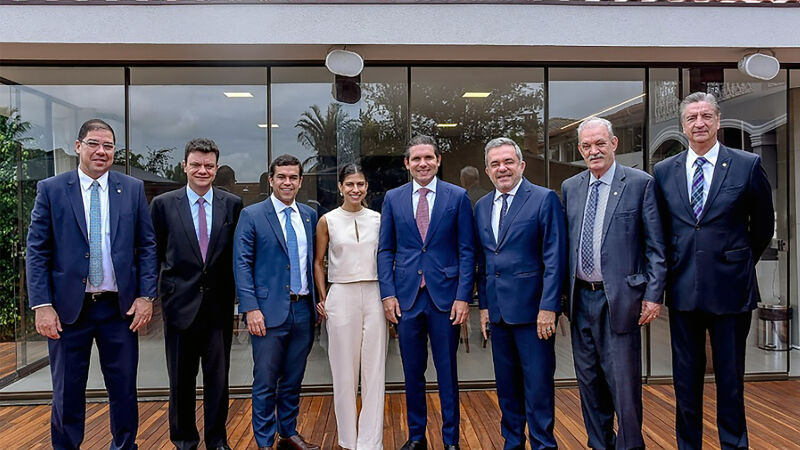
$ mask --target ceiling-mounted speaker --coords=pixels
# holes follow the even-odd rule
[[[754,53],[741,58],[738,63],[738,69],[743,73],[751,77],[763,80],[771,80],[779,73],[780,65],[778,59],[772,56],[761,53]]]
[[[335,99],[340,102],[350,104],[354,104],[359,102],[361,97],[360,79],[360,75],[349,77],[347,76],[335,75],[335,79],[332,88],[332,94]]]
[[[342,49],[333,49],[326,55],[325,64],[329,71],[337,75],[352,77],[358,76],[364,68],[364,60],[358,53]]]

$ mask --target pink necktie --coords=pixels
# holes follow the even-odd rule
[[[429,207],[426,195],[430,190],[423,187],[418,190],[419,194],[419,199],[416,213],[416,217],[415,217],[419,232],[423,242],[425,241],[430,221],[429,212]],[[425,278],[423,273],[420,283],[420,287],[425,287]]]
[[[198,212],[198,240],[203,261],[205,262],[206,258],[207,251],[208,245],[208,235],[207,220],[204,206],[205,200],[202,196],[197,201],[199,207]]]

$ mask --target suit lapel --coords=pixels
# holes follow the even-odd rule
[[[89,244],[86,219],[81,188],[77,172],[76,170],[67,182],[67,197],[69,198],[76,221],[78,224],[84,239]]]
[[[601,237],[601,246],[604,241],[610,225],[613,214],[618,205],[623,193],[625,186],[624,178],[625,179],[624,167],[621,165],[617,165],[613,179],[610,188],[606,205],[603,223],[603,229]]]
[[[499,248],[503,242],[510,226],[514,221],[517,215],[529,198],[531,189],[530,183],[525,179],[523,177],[519,188],[510,205],[503,221],[503,228],[498,230],[499,239],[497,241],[497,247]]]
[[[730,153],[726,147],[720,144],[718,157],[714,168],[712,180],[707,198],[700,216],[698,222],[703,220],[707,212],[710,208],[724,181],[731,163],[731,157]]]
[[[440,222],[445,210],[446,210],[451,194],[450,189],[447,188],[441,180],[437,180],[437,189],[436,196],[431,214],[431,218],[426,236],[425,243],[430,242],[431,238]]]
[[[175,204],[174,206],[186,236],[193,253],[200,264],[204,263],[203,262],[196,231],[193,222],[191,209],[186,194],[186,189],[184,186],[175,198]]]
[[[108,180],[108,201],[110,224],[110,241],[113,247],[118,227],[120,214],[120,209],[123,198],[123,189],[116,173],[110,170]]]
[[[681,202],[684,206],[692,221],[696,220],[694,213],[691,206],[688,191],[688,182],[686,172],[686,159],[688,150],[685,150],[675,158],[673,169],[672,179],[676,185],[676,189],[681,198]]]
[[[285,238],[271,198],[272,197],[268,197],[264,204],[267,221],[275,234],[277,239],[285,253],[288,255],[288,250]]]
[[[413,183],[409,182],[401,188],[402,191],[399,197],[400,199],[400,210],[398,216],[404,220],[406,220],[409,226],[415,231],[413,234],[421,244],[422,241],[416,222],[413,206]],[[430,225],[429,230],[430,232]]]
[[[577,190],[575,202],[571,202],[569,207],[572,211],[565,212],[581,225],[578,227],[574,227],[574,236],[572,236],[573,242],[579,243],[582,230],[585,213],[588,192],[589,182],[589,173],[588,169],[581,173],[580,177],[577,182],[576,188]]]
[[[212,259],[213,253],[216,247],[216,242],[219,238],[220,231],[224,221],[226,208],[226,201],[225,197],[218,195],[218,191],[214,188],[214,199],[212,207],[212,222],[206,258],[206,263]]]
[[[487,239],[486,242],[491,242],[491,247],[496,250],[497,242],[492,229],[492,213],[494,206],[494,201],[497,190],[491,191],[490,201],[486,207],[482,208],[479,212],[481,219],[485,225],[484,226],[482,232],[486,234],[490,239]]]

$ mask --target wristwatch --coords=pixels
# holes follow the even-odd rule
[[[156,299],[156,297],[152,297],[142,296],[144,297],[139,297],[150,303],[153,303]]]

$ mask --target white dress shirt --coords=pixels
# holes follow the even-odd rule
[[[499,224],[500,214],[502,207],[502,193],[495,189],[494,199],[491,217],[491,224],[496,243],[499,237]],[[510,210],[511,205],[516,194],[521,184],[522,180],[521,178],[514,187],[508,192],[509,196],[507,198],[507,208]],[[507,209],[506,214],[509,213]]]
[[[195,231],[199,242],[200,237],[199,234],[199,205],[198,200],[201,196],[196,193],[187,185],[186,189]],[[204,209],[206,217],[207,238],[210,238],[212,220],[213,188],[210,188],[203,197],[205,201]]]
[[[118,291],[110,250],[111,249],[110,234],[109,201],[109,186],[108,181],[109,175],[108,171],[98,178],[101,216],[101,247],[103,274],[103,282],[98,286],[94,286],[89,283],[87,277],[86,292]],[[84,209],[87,234],[89,240],[90,228],[91,186],[95,180],[84,173],[79,168],[78,173],[81,190]]]
[[[704,206],[707,199],[713,176],[714,170],[719,154],[719,142],[717,142],[703,157],[708,161],[702,167],[704,179],[702,203]],[[693,149],[689,148],[687,152],[686,164],[687,186],[690,200],[692,195],[692,186],[695,169],[694,164],[697,159],[701,155],[697,155]]]
[[[417,180],[412,180],[412,206],[415,219],[420,195],[418,191],[422,187],[429,189],[429,191],[426,196],[427,201],[429,206],[428,212],[429,220],[431,216],[433,209],[436,196],[437,182],[437,177],[434,177],[430,183],[426,186],[422,186],[415,181]]]
[[[579,248],[577,270],[578,277],[583,280],[593,282],[599,282],[603,281],[601,256],[602,236],[606,208],[616,168],[616,161],[599,179],[601,183],[598,189],[598,201],[593,232],[593,272],[588,274],[583,271],[580,259],[580,243],[584,232],[583,227],[586,222],[586,212],[591,193],[591,184],[599,180],[590,171],[587,189],[586,203],[584,207],[584,216],[582,224],[581,233],[579,237]]]
[[[300,268],[301,284],[300,292],[294,293],[300,295],[305,295],[309,294],[308,278],[307,269],[308,242],[302,217],[297,204],[295,200],[288,206],[278,199],[272,194],[270,198],[281,225],[285,241],[285,243],[287,238],[286,231],[286,214],[284,211],[287,207],[293,210],[291,215],[292,225],[297,237]]]

